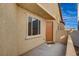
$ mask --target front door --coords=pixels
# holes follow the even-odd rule
[[[46,42],[49,43],[53,43],[53,22],[51,21],[47,21],[46,24]]]

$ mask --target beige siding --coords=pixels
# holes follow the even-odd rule
[[[17,25],[18,29],[17,28],[18,32],[18,39],[17,37],[18,41],[18,54],[20,54],[24,53],[37,46],[40,45],[40,44],[45,42],[44,38],[45,40],[45,24],[44,19],[41,18],[31,13],[30,12],[19,7],[17,7],[17,23],[18,27]],[[27,28],[27,22],[28,18],[27,18],[29,15],[40,19],[41,21],[41,35],[34,37],[36,36],[32,37],[34,36],[27,38],[27,31],[28,33]],[[25,39],[26,39],[26,40],[25,41]]]
[[[15,4],[0,4],[0,55],[17,55],[17,51],[15,50],[17,50],[17,46],[16,41],[17,43],[16,32],[17,32],[16,29],[17,31],[16,24],[16,8]]]
[[[40,19],[42,23],[41,24],[41,35],[40,36],[32,37],[31,39],[31,37],[27,39],[26,35],[27,33],[27,21],[26,23],[27,19],[27,16],[28,14],[34,16],[34,15],[27,11],[23,9],[18,7],[14,4],[0,4],[0,25],[1,23],[0,28],[0,55],[19,55],[26,52],[31,49],[45,42],[45,31],[44,33],[45,29],[45,23],[44,19],[41,18],[35,15],[35,17],[39,18]]]
[[[37,46],[45,42],[46,36],[46,24],[45,19],[42,18],[24,9],[19,7],[15,4],[0,4],[0,55],[19,55],[24,53]],[[41,23],[41,34],[38,36],[32,37],[34,36],[27,38],[27,31],[28,33],[27,28],[27,22],[28,18],[27,20],[28,15],[30,15],[39,19],[40,19]],[[54,26],[53,24],[54,28],[53,26],[54,29],[54,40],[56,36],[55,37],[57,26],[57,22],[59,21],[60,17],[58,11],[58,9],[57,4],[53,4],[53,5],[50,4],[46,5],[48,4],[43,4],[43,7],[47,8],[48,7],[50,8],[46,9],[51,12],[50,13],[57,19],[52,21],[54,22]],[[49,7],[54,7],[51,9],[54,11],[49,10],[52,8]]]
[[[71,36],[69,34],[68,40],[66,52],[66,56],[77,56],[74,46],[72,40]]]
[[[56,39],[57,35],[56,35],[58,30],[57,26],[58,28],[58,24],[55,19],[54,21],[53,19],[53,38],[55,43]]]

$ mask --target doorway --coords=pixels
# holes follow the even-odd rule
[[[46,42],[49,43],[53,43],[53,21],[49,20],[51,21],[46,21]]]

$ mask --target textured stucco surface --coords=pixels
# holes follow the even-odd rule
[[[45,19],[42,18],[38,16],[33,13],[31,13],[31,12],[19,7],[15,4],[9,3],[10,4],[7,3],[5,4],[0,4],[0,55],[19,55],[24,53],[37,46],[45,42],[46,37],[45,33],[46,35],[46,24]],[[41,21],[41,34],[38,36],[33,37],[32,35],[32,37],[28,37],[27,34],[27,17],[30,15],[37,18]],[[54,21],[54,32],[56,29],[56,28],[57,22],[56,24],[54,20],[53,23]],[[55,14],[55,16],[60,18],[60,16],[56,16]],[[58,20],[57,17],[56,19]],[[53,33],[55,34],[55,32]],[[55,40],[55,37],[54,38]]]
[[[14,4],[0,4],[0,55],[17,55],[17,46],[16,42],[17,44],[17,39],[16,34],[17,30],[16,23],[17,25],[16,20],[16,5]]]
[[[44,19],[40,18],[42,17],[37,16],[32,13],[31,13],[28,11],[19,7],[17,7],[17,24],[18,30],[17,28],[18,32],[18,37],[17,35],[18,39],[17,37],[18,41],[18,53],[20,54],[24,53],[37,46],[40,45],[40,44],[45,42],[45,23]],[[34,37],[32,36],[31,38],[31,35],[28,39],[27,31],[28,33],[27,28],[28,30],[27,26],[29,26],[27,24],[28,16],[30,16],[38,18],[41,22],[41,34],[38,36]]]

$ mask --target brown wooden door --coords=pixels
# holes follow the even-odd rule
[[[46,24],[46,42],[49,43],[53,43],[53,22],[51,21],[47,21]]]

